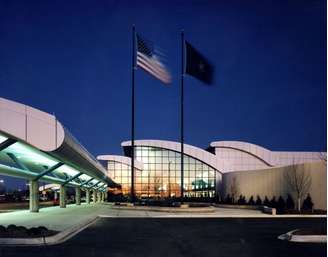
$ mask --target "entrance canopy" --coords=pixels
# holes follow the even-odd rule
[[[106,174],[106,170],[61,124],[54,116],[28,106],[4,99],[0,97],[0,174],[31,180],[38,180],[50,183],[95,189],[105,191],[108,187],[115,187],[116,185]]]

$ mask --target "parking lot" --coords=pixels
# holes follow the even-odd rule
[[[310,228],[317,229],[326,225],[326,219],[321,218],[225,218],[125,218],[102,218],[80,233],[63,244],[51,246],[33,247],[0,247],[0,256],[17,256],[32,257],[62,256],[166,256],[250,256],[255,257],[276,256],[317,256],[315,257],[326,256],[326,244],[305,244],[291,243],[277,239],[278,235],[297,228]]]

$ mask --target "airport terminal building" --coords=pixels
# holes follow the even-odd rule
[[[285,200],[288,194],[295,197],[295,191],[287,181],[287,175],[294,172],[308,178],[310,184],[308,192],[311,196],[316,208],[321,209],[326,209],[326,199],[327,189],[326,180],[327,176],[326,153],[322,152],[285,152],[271,151],[255,144],[233,141],[218,141],[211,143],[207,150],[185,144],[184,149],[184,199],[189,200],[201,200],[214,201],[225,198],[228,194],[232,195],[232,187],[234,187],[235,194],[242,195],[247,199],[258,196],[262,199],[276,197],[277,200],[281,195]],[[135,149],[136,162],[135,169],[135,193],[137,197],[142,199],[147,198],[163,199],[181,197],[181,190],[180,143],[171,141],[157,140],[135,140]],[[125,157],[124,164],[117,156],[115,161],[111,155],[98,156],[98,160],[107,161],[108,176],[115,181],[122,184],[122,193],[129,196],[131,187],[131,161],[127,162],[126,158],[131,156],[131,141],[121,143]],[[120,165],[125,165],[124,171],[120,171]]]
[[[60,207],[65,207],[66,187],[75,187],[77,203],[80,203],[81,190],[86,192],[86,201],[90,203],[91,195],[95,203],[99,199],[103,201],[105,192],[128,198],[131,191],[131,141],[126,141],[121,144],[124,155],[119,156],[106,153],[95,158],[78,141],[54,116],[29,106],[5,99],[0,97],[0,175],[11,176],[29,180],[30,190],[30,211],[38,211],[38,181],[59,185],[61,203]],[[288,194],[292,195],[295,200],[295,191],[287,181],[287,175],[292,173],[307,177],[310,185],[307,191],[311,196],[314,204],[314,208],[326,210],[327,178],[326,152],[285,152],[273,151],[251,143],[234,141],[215,141],[206,149],[184,144],[184,159],[183,196],[186,200],[215,201],[222,199],[229,195],[243,195],[247,198],[259,196],[263,199],[282,196],[285,200]],[[135,194],[139,199],[172,199],[181,197],[181,164],[180,143],[171,141],[159,140],[135,140],[134,182]]]

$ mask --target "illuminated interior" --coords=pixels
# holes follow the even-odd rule
[[[137,198],[172,198],[181,196],[181,168],[180,164],[181,160],[180,153],[173,151],[157,147],[135,146],[135,152],[136,160],[143,164],[143,171],[135,169],[135,190]],[[214,168],[201,161],[186,155],[184,157],[184,197],[195,198],[214,198],[216,190],[216,176],[222,176]],[[108,161],[108,171],[111,178],[122,186],[120,193],[126,196],[130,195],[131,185],[131,166],[115,161]]]

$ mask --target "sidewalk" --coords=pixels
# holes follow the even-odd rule
[[[326,217],[326,215],[277,215],[273,216],[257,210],[238,209],[214,208],[214,211],[208,212],[184,212],[174,212],[174,208],[169,212],[155,211],[153,207],[140,209],[132,207],[130,208],[116,208],[107,203],[98,203],[89,205],[83,204],[79,206],[74,204],[66,206],[68,208],[48,207],[40,209],[39,213],[31,213],[27,210],[23,210],[6,213],[0,213],[0,225],[8,226],[8,225],[13,224],[20,226],[24,226],[28,228],[33,227],[44,226],[51,230],[62,231],[72,227],[76,225],[81,224],[99,216],[104,217],[124,218],[128,217],[153,218],[180,218],[184,217],[189,218],[311,218]]]
[[[27,210],[23,210],[0,214],[0,225],[6,226],[12,224],[19,226],[24,226],[28,228],[40,226],[44,226],[51,230],[62,231],[77,224],[82,223],[93,218],[98,216],[99,214],[103,213],[104,209],[108,208],[107,206],[100,204],[91,204],[89,205],[83,204],[79,206],[72,204],[64,208],[59,208],[58,206],[42,208],[40,210],[38,213],[32,213]]]

